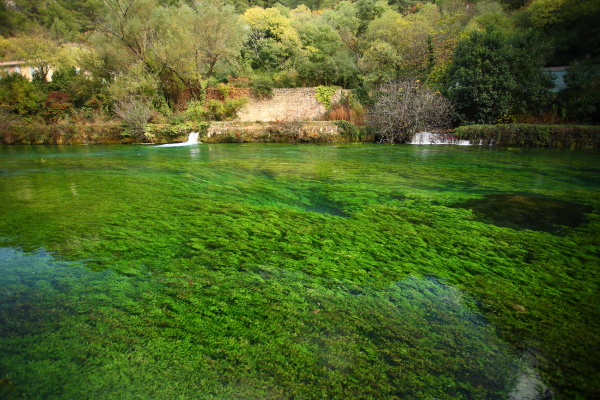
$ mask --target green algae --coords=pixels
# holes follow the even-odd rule
[[[497,334],[517,350],[535,351],[541,372],[559,398],[594,398],[600,389],[598,369],[599,316],[599,153],[581,150],[347,145],[267,145],[252,144],[160,149],[147,146],[49,147],[1,148],[0,232],[6,248],[18,248],[30,255],[6,249],[4,262],[12,272],[1,277],[3,328],[0,375],[11,379],[0,389],[31,398],[404,398],[505,398],[515,375],[514,353],[498,339]],[[532,230],[531,226],[507,227],[479,217],[481,201],[525,195],[583,207],[576,217],[548,222],[545,230]],[[28,263],[28,256],[38,260],[44,272],[14,272]],[[49,249],[57,261],[39,248]]]
[[[3,296],[0,309],[6,322],[1,326],[3,371],[15,382],[14,397],[40,398],[216,398],[420,398],[425,392],[444,398],[500,398],[512,382],[517,367],[513,353],[496,337],[492,328],[466,304],[464,296],[457,290],[431,279],[409,278],[382,288],[346,282],[316,279],[300,272],[264,267],[248,271],[207,271],[179,276],[131,278],[107,270],[97,273],[55,261],[43,250],[29,255],[6,248],[0,253],[6,288],[13,296]]]

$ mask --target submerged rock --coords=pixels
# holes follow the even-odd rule
[[[553,398],[554,394],[547,385],[545,385],[540,375],[535,369],[534,367],[536,363],[535,358],[529,351],[525,351],[521,360],[521,366],[520,371],[513,389],[508,395],[508,400],[549,400]]]

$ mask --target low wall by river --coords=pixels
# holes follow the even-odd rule
[[[334,122],[328,121],[315,121],[293,122],[284,123],[282,122],[260,122],[238,121],[228,121],[224,122],[211,122],[206,135],[206,140],[210,142],[223,141],[329,141],[340,137],[340,132],[338,127]]]

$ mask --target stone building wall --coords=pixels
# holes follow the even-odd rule
[[[325,107],[316,99],[316,92],[315,88],[287,88],[283,89],[274,89],[272,98],[261,99],[250,97],[248,103],[238,114],[238,121],[272,121],[285,122],[302,120],[306,121],[320,118],[326,111]],[[332,96],[332,102],[336,102],[340,100],[341,94],[341,88]]]

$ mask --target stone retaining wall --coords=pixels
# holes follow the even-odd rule
[[[282,89],[273,89],[273,97],[265,99],[250,97],[248,103],[238,114],[239,121],[259,121],[263,122],[267,121],[286,122],[304,120],[311,120],[320,118],[326,111],[325,107],[316,99],[316,92],[315,88],[286,88]],[[341,89],[338,89],[332,97],[332,102],[339,102],[341,95]]]

